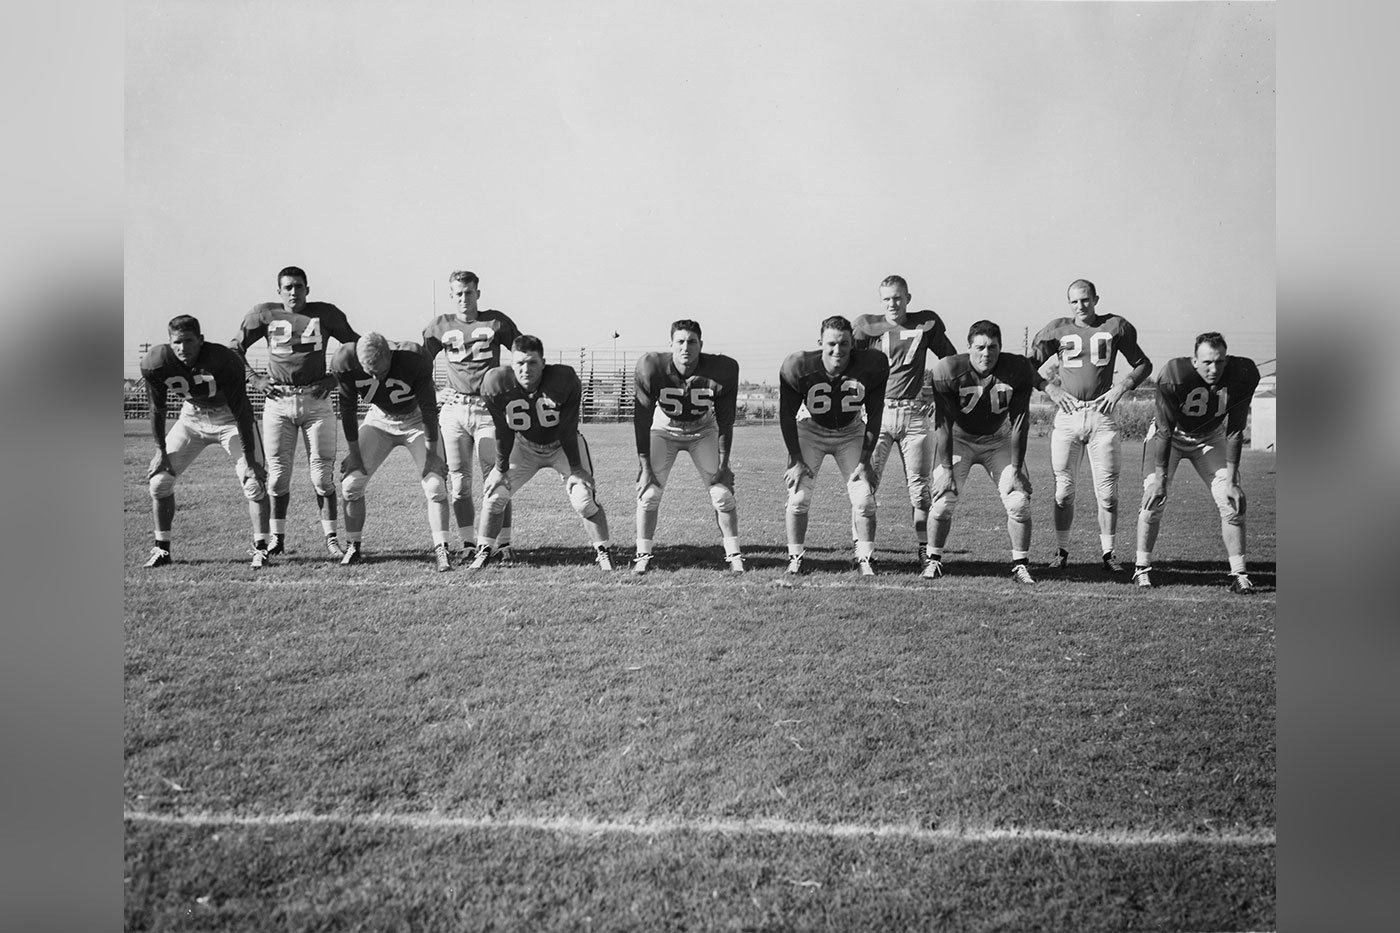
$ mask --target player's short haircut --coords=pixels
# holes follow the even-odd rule
[[[539,354],[543,360],[544,354],[544,346],[541,339],[535,335],[521,334],[513,342],[511,346],[512,351],[527,353],[533,352]]]
[[[853,333],[853,327],[850,321],[843,316],[837,315],[833,315],[822,321],[821,328],[821,334],[830,329]]]
[[[362,367],[368,372],[380,368],[381,362],[387,366],[392,351],[386,338],[378,332],[369,332],[360,337],[356,347],[356,356]]]
[[[901,289],[908,295],[909,289],[906,281],[902,276],[896,275],[888,275],[880,282],[880,287],[893,287]]]
[[[701,326],[697,321],[689,319],[681,319],[671,323],[670,333],[672,336],[678,331],[684,330],[693,332],[698,338],[702,337]]]
[[[276,279],[279,290],[281,286],[281,279],[284,277],[293,277],[300,278],[303,285],[309,286],[309,280],[305,271],[299,267],[293,266],[287,266],[280,270]]]
[[[1195,339],[1195,343],[1193,349],[1193,356],[1202,344],[1206,344],[1216,349],[1222,353],[1227,353],[1227,344],[1225,339],[1221,333],[1217,332],[1208,332],[1198,335]]]
[[[1068,287],[1066,293],[1067,299],[1070,292],[1079,287],[1088,287],[1091,298],[1097,298],[1097,292],[1094,283],[1086,279],[1081,278],[1073,281]]]
[[[989,320],[983,319],[972,324],[968,332],[968,341],[969,347],[975,338],[980,335],[995,339],[999,346],[1002,342],[1002,337],[999,325]]]
[[[188,332],[192,332],[196,334],[202,334],[202,330],[199,322],[193,315],[183,314],[175,317],[170,320],[168,326],[168,333]]]
[[[451,273],[448,278],[449,285],[454,282],[460,282],[469,287],[476,288],[479,284],[479,277],[473,272],[465,270],[456,270]]]

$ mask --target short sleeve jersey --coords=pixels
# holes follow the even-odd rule
[[[945,402],[947,410],[951,411],[955,428],[963,434],[977,436],[990,435],[1000,430],[1009,418],[1027,413],[1036,375],[1029,360],[1020,354],[1001,353],[995,366],[984,376],[977,374],[966,353],[940,359],[931,371],[932,391]]]
[[[460,314],[453,313],[436,316],[423,330],[423,348],[430,365],[440,351],[445,354],[447,385],[462,394],[480,395],[482,381],[487,372],[500,364],[500,350],[509,348],[520,333],[515,323],[505,314],[496,310],[479,311],[476,321],[467,322]]]
[[[416,408],[422,408],[426,421],[431,411],[432,421],[436,421],[436,390],[431,377],[431,368],[423,356],[420,345],[412,342],[392,343],[390,366],[383,380],[371,376],[362,368],[356,355],[356,343],[341,346],[332,360],[331,369],[338,381],[343,404],[360,397],[387,414],[406,415]]]
[[[844,428],[860,416],[862,410],[873,403],[877,413],[883,400],[890,365],[883,354],[873,349],[853,350],[845,371],[834,376],[827,373],[823,363],[821,350],[798,351],[788,356],[780,368],[780,383],[798,396],[816,424],[828,429]]]
[[[1244,431],[1253,395],[1260,381],[1259,369],[1251,358],[1229,356],[1220,379],[1212,387],[1197,373],[1190,358],[1182,357],[1170,360],[1158,379],[1156,394],[1156,416],[1160,425],[1176,429],[1197,437],[1211,433],[1224,421],[1228,435]]]
[[[1059,380],[1061,384],[1074,398],[1085,401],[1099,397],[1111,388],[1117,355],[1121,352],[1129,365],[1135,367],[1148,359],[1139,346],[1135,327],[1119,315],[1104,315],[1093,325],[1077,325],[1073,317],[1063,317],[1050,322],[1035,335],[1032,345],[1035,364],[1040,366],[1053,356],[1060,356]]]
[[[725,355],[700,353],[694,373],[684,378],[675,366],[671,352],[653,352],[641,356],[635,370],[635,398],[638,412],[653,411],[653,424],[677,423],[693,429],[708,421],[715,421],[722,431],[732,426],[735,418],[739,367],[735,360]]]
[[[891,399],[915,399],[921,394],[928,352],[932,351],[937,357],[944,358],[956,352],[947,336],[945,324],[936,312],[927,309],[907,314],[903,325],[892,326],[884,315],[859,315],[852,324],[856,347],[880,350],[889,360],[889,375],[884,397]]]
[[[274,383],[290,385],[305,385],[317,382],[327,374],[327,338],[334,338],[342,344],[354,343],[359,337],[350,325],[343,311],[332,303],[313,301],[305,304],[300,312],[291,313],[279,302],[260,303],[246,314],[241,324],[237,344],[244,351],[261,339],[267,339],[269,372]]]
[[[244,364],[238,354],[228,347],[206,341],[194,361],[188,365],[180,361],[169,344],[152,347],[141,364],[141,373],[147,384],[152,402],[165,406],[171,398],[189,402],[197,409],[229,408],[236,415],[249,404],[246,392]]]
[[[580,381],[574,369],[566,364],[545,364],[540,383],[535,392],[528,392],[519,382],[512,368],[508,366],[497,367],[486,374],[481,384],[481,394],[488,409],[510,429],[535,444],[546,445],[558,442],[563,431],[577,432],[582,392]]]

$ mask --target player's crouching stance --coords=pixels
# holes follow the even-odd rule
[[[421,472],[437,571],[451,570],[447,538],[449,508],[445,461],[439,449],[438,412],[431,368],[417,343],[407,342],[391,345],[381,334],[371,332],[338,350],[330,366],[338,381],[341,422],[347,442],[347,454],[342,463],[342,492],[347,540],[342,566],[363,562],[363,530],[366,518],[366,491],[369,480],[396,446],[406,447]],[[370,404],[363,424],[357,424],[357,400],[362,397]]]
[[[1232,592],[1250,594],[1257,590],[1246,574],[1246,499],[1240,484],[1239,465],[1252,398],[1261,378],[1255,363],[1249,358],[1228,356],[1226,340],[1219,332],[1208,332],[1197,337],[1193,357],[1172,359],[1156,384],[1156,413],[1145,444],[1145,455],[1150,457],[1154,468],[1144,476],[1144,492],[1138,522],[1135,583],[1144,588],[1153,586],[1151,557],[1167,501],[1169,484],[1182,459],[1187,459],[1210,488],[1221,517],[1221,530],[1229,561]]]
[[[577,373],[565,364],[545,364],[543,342],[534,335],[521,335],[512,342],[511,364],[491,370],[482,381],[482,397],[496,425],[496,463],[485,482],[485,498],[478,533],[478,547],[470,568],[477,570],[487,567],[496,555],[497,540],[513,490],[523,487],[540,469],[551,468],[563,476],[570,504],[583,520],[594,549],[596,563],[606,572],[614,569],[606,513],[597,498],[591,456],[586,440],[578,431],[582,390]]]
[[[821,462],[830,454],[845,477],[856,537],[857,569],[863,576],[875,576],[876,480],[870,457],[879,436],[889,363],[884,354],[870,349],[854,350],[851,322],[840,315],[822,321],[819,349],[791,353],[781,366],[779,421],[789,460],[785,478],[788,494],[785,514],[789,556],[788,575],[804,573],[805,545],[812,491]],[[804,405],[811,418],[798,422],[797,413]]]
[[[247,397],[241,358],[226,346],[205,343],[198,319],[182,314],[168,322],[169,343],[151,348],[140,368],[147,386],[152,433],[158,450],[147,473],[154,517],[154,543],[144,567],[155,568],[171,564],[176,479],[208,444],[220,444],[235,463],[235,471],[248,501],[254,539],[250,565],[256,569],[266,565],[271,508],[266,489],[264,467],[258,456],[258,442],[252,408]],[[180,416],[167,436],[165,430],[167,403],[171,396],[182,400]]]
[[[733,573],[746,572],[738,536],[738,511],[729,459],[735,421],[739,365],[728,356],[702,352],[701,328],[697,321],[682,319],[671,324],[672,351],[646,354],[639,360],[635,372],[634,434],[639,461],[636,520],[637,552],[632,565],[633,573],[644,574],[652,568],[654,538],[663,491],[679,452],[686,450],[707,487],[723,541],[726,568]]]
[[[1029,423],[1029,403],[1032,390],[1045,382],[1024,356],[1001,352],[1001,331],[996,323],[982,319],[969,328],[967,353],[940,359],[931,372],[936,416],[932,509],[933,539],[931,556],[921,575],[928,580],[944,575],[942,559],[960,489],[964,488],[973,465],[980,463],[996,483],[1008,517],[1007,526],[1011,542],[1011,576],[1019,584],[1035,584],[1028,567],[1032,523],[1030,503],[1031,485],[1025,462]]]

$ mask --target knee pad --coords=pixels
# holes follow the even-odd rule
[[[570,481],[566,490],[573,509],[584,518],[590,518],[598,512],[600,507],[596,499],[595,493],[584,482]]]
[[[809,511],[811,496],[810,489],[804,486],[800,486],[795,490],[789,492],[786,507],[786,511],[793,514],[805,514]]]
[[[154,499],[168,498],[174,495],[176,480],[175,474],[167,472],[159,472],[150,477],[149,484],[150,495]]]
[[[470,474],[465,471],[449,471],[450,496],[453,501],[457,501],[471,498]]]
[[[709,491],[713,507],[718,513],[734,513],[737,509],[737,500],[732,490],[725,486],[717,484],[710,487]]]
[[[1116,512],[1117,504],[1117,481],[1116,478],[1095,484],[1095,495],[1099,508],[1106,512]]]
[[[1228,497],[1230,485],[1226,480],[1216,480],[1211,483],[1211,494],[1217,506],[1220,515],[1228,524],[1240,524],[1240,516],[1231,504]]]
[[[247,472],[241,478],[242,489],[246,499],[253,501],[260,501],[266,497],[267,491],[263,483],[256,478],[251,472]]]
[[[643,509],[648,512],[654,512],[658,511],[663,495],[663,489],[659,485],[653,484],[646,489],[638,498],[638,500]]]
[[[344,477],[342,483],[342,497],[348,501],[356,501],[364,498],[369,478],[367,474],[359,470]]]
[[[269,460],[267,467],[268,486],[273,495],[282,496],[289,494],[291,482],[291,470],[282,464],[275,464]]]
[[[1019,490],[1013,490],[1004,497],[1003,501],[1008,517],[1017,522],[1024,522],[1030,520],[1031,516],[1030,497],[1025,493]]]
[[[483,510],[492,515],[498,515],[503,514],[511,499],[511,489],[501,488],[486,496],[483,501]]]
[[[321,496],[334,496],[336,492],[334,477],[334,459],[313,459],[310,464],[310,471],[313,487],[316,493]],[[286,492],[278,492],[274,487],[274,493],[279,495]]]
[[[448,498],[448,489],[443,477],[436,473],[429,473],[421,478],[421,485],[428,502],[446,502]]]
[[[911,505],[914,509],[925,511],[930,509],[932,501],[932,494],[927,482],[917,474],[913,474],[908,483],[909,496]]]
[[[930,518],[937,520],[950,517],[955,510],[958,502],[958,495],[954,492],[932,500],[929,510]]]
[[[869,482],[859,481],[854,483],[848,482],[847,487],[850,500],[855,513],[864,517],[874,517],[877,512],[877,504],[874,490]]]

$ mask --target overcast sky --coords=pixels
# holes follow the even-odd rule
[[[937,309],[961,349],[970,323],[985,316],[1001,324],[1008,350],[1065,310],[1065,286],[1081,275],[1098,283],[1101,309],[1132,320],[1157,367],[1190,351],[1195,333],[1222,330],[1234,352],[1263,362],[1275,357],[1275,11],[1272,3],[1106,3],[746,2],[347,2],[332,0],[222,3],[127,0],[125,339],[129,372],[141,341],[163,342],[169,317],[193,312],[210,339],[229,340],[250,305],[273,297],[277,269],[293,263],[308,270],[313,297],[340,304],[358,331],[416,340],[436,307],[447,310],[446,275],[463,267],[482,276],[482,307],[500,308],[556,353],[663,350],[672,319],[698,318],[709,350],[735,356],[746,380],[773,382],[785,354],[815,346],[822,317],[878,312],[877,282],[891,272],[909,279],[914,307]]]

